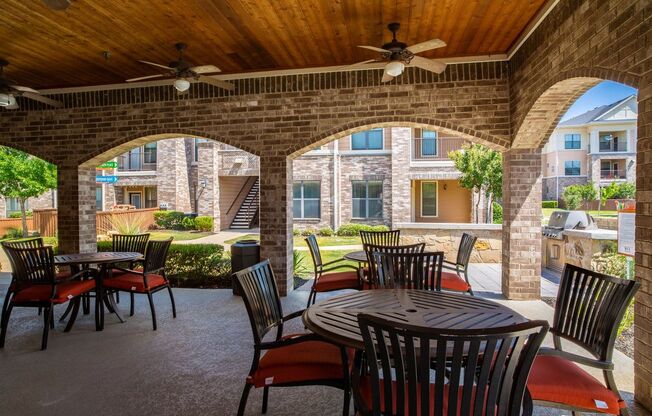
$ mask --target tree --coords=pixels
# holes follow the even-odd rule
[[[566,208],[572,210],[579,209],[583,202],[588,208],[588,203],[597,199],[597,192],[593,184],[590,182],[584,185],[577,184],[569,186],[564,189],[562,197],[566,204]]]
[[[41,159],[31,156],[24,152],[5,147],[0,146],[0,196],[7,198],[16,198],[19,203],[21,212],[23,236],[27,238],[27,224],[26,205],[28,198],[39,196],[50,189],[55,189],[57,186],[57,175],[55,166]]]
[[[490,149],[483,145],[474,143],[470,145],[466,144],[460,150],[449,152],[448,156],[455,163],[455,167],[463,174],[460,178],[460,184],[464,187],[486,197],[487,209],[486,222],[492,221],[492,209],[493,201],[502,196],[502,155],[498,152]],[[477,198],[475,208],[475,217],[477,223],[479,216],[479,206],[480,198]]]

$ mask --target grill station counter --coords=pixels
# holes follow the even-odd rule
[[[542,227],[544,255],[544,266],[555,271],[561,271],[565,263],[571,259],[567,259],[569,250],[574,251],[580,251],[576,255],[583,256],[585,254],[581,248],[573,247],[566,247],[568,241],[568,237],[565,232],[571,230],[599,230],[594,219],[584,211],[567,211],[559,210],[553,212],[550,217],[548,225]],[[591,233],[586,237],[591,240]],[[569,262],[576,263],[574,260]]]

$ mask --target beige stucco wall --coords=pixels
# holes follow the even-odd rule
[[[467,223],[471,222],[471,202],[472,198],[471,191],[460,186],[459,181],[455,180],[439,180],[434,182],[437,182],[437,217],[423,217],[421,214],[421,186],[422,182],[433,182],[429,181],[416,180],[412,182],[413,192],[413,197],[414,221],[421,223]]]

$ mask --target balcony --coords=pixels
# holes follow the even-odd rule
[[[148,152],[131,152],[118,156],[118,172],[156,172],[157,166],[155,153],[154,156]]]
[[[411,160],[417,162],[442,161],[450,161],[448,154],[449,152],[461,149],[466,140],[458,138],[442,138],[432,139],[428,138],[424,139],[418,138],[413,138],[412,143]]]
[[[623,169],[601,169],[600,174],[601,181],[602,180],[613,180],[626,179],[626,171]]]
[[[611,133],[601,133],[599,139],[599,153],[623,152],[627,152],[628,150],[627,136],[625,132],[615,132]]]
[[[222,150],[219,154],[219,174],[227,176],[258,176],[259,172],[259,158],[253,154],[240,150]]]

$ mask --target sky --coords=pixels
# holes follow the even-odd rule
[[[600,106],[618,101],[630,95],[638,93],[636,89],[616,82],[608,81],[604,81],[594,87],[588,91],[573,104],[562,118],[561,121],[564,121]]]

